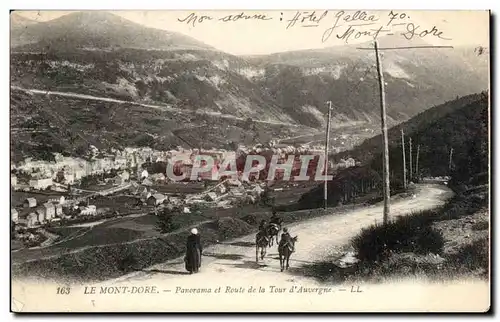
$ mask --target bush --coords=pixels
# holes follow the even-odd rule
[[[262,205],[266,207],[273,207],[275,202],[275,198],[270,196],[270,189],[267,187],[266,187],[259,200]]]
[[[366,261],[378,261],[387,258],[391,253],[412,252],[417,254],[438,253],[442,251],[444,244],[444,238],[440,232],[431,227],[430,223],[436,216],[436,211],[425,211],[411,215],[398,218],[386,225],[382,224],[376,224],[362,230],[360,234],[352,239],[351,243],[357,252],[359,260]]]
[[[254,215],[252,213],[241,218],[243,221],[250,225],[257,225],[257,217]]]
[[[123,272],[128,272],[132,270],[136,267],[138,263],[137,260],[132,253],[130,253],[127,255],[122,259],[118,261],[118,269]]]
[[[474,224],[473,224],[471,228],[476,231],[487,230],[489,229],[489,222],[487,221],[480,221],[482,222],[478,222]]]
[[[224,217],[219,219],[214,222],[215,229],[218,233],[219,239],[224,240],[232,236],[240,236],[252,231],[252,227],[245,222],[241,220],[235,218],[229,217]]]
[[[470,244],[466,245],[459,249],[457,253],[452,255],[448,257],[449,265],[458,268],[466,269],[467,271],[471,271],[477,269],[481,269],[485,270],[485,274],[488,274],[489,270],[489,239],[486,237],[475,241]]]
[[[445,220],[458,219],[466,216],[471,215],[482,208],[487,206],[488,200],[484,196],[478,195],[468,195],[466,196],[460,195],[450,200],[439,219],[440,220]]]
[[[175,213],[169,211],[169,210],[165,210],[158,213],[157,218],[156,226],[158,231],[163,234],[166,233],[171,232],[179,228],[178,224],[174,223],[174,219]]]

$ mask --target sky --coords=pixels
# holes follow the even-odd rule
[[[420,38],[429,44],[443,46],[458,46],[462,45],[489,46],[489,11],[429,11],[367,11],[365,15],[353,11],[327,10],[322,10],[278,11],[244,11],[247,16],[260,15],[260,19],[256,18],[225,22],[220,20],[226,17],[233,18],[242,11],[113,11],[111,12],[145,26],[177,32],[192,37],[216,48],[235,55],[254,55],[285,51],[328,47],[340,45],[371,41],[376,29],[383,28],[379,35],[391,33],[405,42],[407,37]],[[54,19],[72,12],[64,11],[24,11],[18,13],[27,18],[42,21]],[[287,27],[297,12],[300,16],[293,26]],[[196,15],[199,21],[188,23],[190,14]],[[205,18],[199,23],[200,16],[207,16],[213,19]],[[311,19],[309,14],[315,11],[315,19]],[[334,26],[332,33],[327,33]],[[362,26],[359,24],[371,24]]]

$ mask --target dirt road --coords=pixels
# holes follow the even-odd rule
[[[185,273],[184,264],[181,258],[151,267],[142,272],[138,272],[113,280],[118,283],[139,280],[155,280],[168,281],[174,279],[176,284],[192,283],[198,287],[211,283],[215,279],[223,278],[230,280],[234,284],[240,282],[244,284],[253,283],[258,283],[262,280],[286,281],[292,278],[289,274],[280,272],[276,246],[269,249],[266,258],[260,264],[256,264],[255,255],[254,234],[228,242],[224,242],[204,250],[204,254],[201,273],[183,276]],[[379,204],[353,212],[348,211],[318,218],[290,225],[288,227],[292,236],[298,235],[296,250],[290,262],[291,267],[297,267],[304,263],[309,264],[335,253],[363,228],[377,222],[382,221],[382,206]],[[415,211],[429,209],[442,204],[453,194],[447,187],[436,185],[425,185],[417,188],[417,193],[415,198],[404,199],[394,202],[391,207],[391,216],[400,216]]]
[[[314,279],[297,274],[297,268],[304,264],[323,259],[343,245],[362,228],[382,219],[382,206],[380,204],[355,211],[347,211],[298,223],[288,226],[292,235],[298,235],[299,239],[291,263],[291,271],[280,273],[276,247],[271,248],[263,263],[255,264],[254,234],[204,249],[201,273],[190,275],[185,272],[182,257],[126,276],[95,285],[81,286],[79,290],[73,288],[71,297],[57,297],[57,301],[38,305],[35,296],[55,297],[48,292],[57,286],[29,284],[30,292],[25,292],[23,284],[16,285],[14,294],[32,304],[32,310],[58,310],[62,307],[74,308],[78,311],[151,311],[190,312],[251,311],[324,312],[385,310],[390,311],[408,311],[485,310],[489,304],[489,284],[482,281],[455,282],[444,285],[437,282],[421,281],[401,281],[392,283],[357,285],[332,285],[322,284]],[[427,209],[443,204],[453,194],[447,187],[438,185],[422,185],[417,188],[416,198],[392,200],[392,216],[400,216],[415,211]]]

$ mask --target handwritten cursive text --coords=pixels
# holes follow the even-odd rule
[[[214,19],[210,16],[203,15],[199,16],[194,13],[190,13],[188,16],[183,19],[176,19],[180,22],[186,22],[186,24],[192,24],[193,27],[195,27],[195,24],[204,22],[206,20],[212,20]]]

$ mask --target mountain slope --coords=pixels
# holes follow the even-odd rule
[[[142,26],[112,14],[94,11],[73,13],[50,21],[32,24],[23,22],[11,15],[11,85],[27,89],[68,92],[118,99],[138,103],[173,107],[189,114],[169,116],[173,123],[185,122],[193,112],[207,115],[228,114],[238,117],[303,126],[320,130],[325,127],[326,101],[332,100],[334,109],[332,121],[333,126],[353,125],[371,128],[379,122],[378,91],[373,52],[359,49],[354,46],[343,46],[317,50],[298,51],[253,57],[239,57],[218,51],[187,36]],[[478,56],[472,48],[457,48],[450,50],[432,49],[393,51],[383,52],[384,75],[387,83],[386,94],[390,124],[396,124],[409,118],[428,108],[463,95],[488,89],[487,55]],[[87,103],[81,100],[69,100],[71,107],[85,109],[89,118],[101,119],[100,110],[87,109]],[[223,138],[215,139],[208,129],[201,131],[203,123],[197,123],[200,139],[209,143],[225,144]],[[275,128],[263,128],[259,140],[272,137]],[[126,127],[113,128],[118,136],[127,137]],[[76,116],[61,108],[59,112],[67,121]],[[199,145],[198,139],[182,127],[177,133],[185,133]],[[12,119],[25,114],[11,106]],[[230,133],[244,133],[239,126]],[[69,131],[79,131],[76,127],[69,123]],[[293,126],[279,133],[296,131]],[[143,108],[136,105],[137,113]],[[170,140],[177,146],[177,140]],[[20,99],[19,104],[27,104]],[[48,103],[42,100],[38,104]]]
[[[39,22],[24,17],[19,14],[15,12],[11,12],[10,17],[10,24],[11,30],[13,29],[24,28],[27,26],[36,24]]]
[[[34,25],[27,25],[23,28],[19,28],[13,23],[11,31],[11,47],[18,47],[24,45],[24,50],[34,51],[43,49],[45,50],[71,48],[102,49],[123,48],[159,49],[163,50],[180,49],[213,49],[212,47],[189,37],[176,33],[142,26],[113,14],[99,11],[84,11],[68,14],[56,19]]]
[[[391,193],[398,191],[402,188],[403,176],[403,168],[400,129],[404,128],[406,136],[406,157],[407,179],[410,179],[410,161],[408,138],[411,137],[413,141],[412,157],[413,171],[412,181],[427,176],[445,176],[450,175],[454,184],[477,182],[487,183],[489,151],[488,145],[489,141],[488,126],[489,128],[488,98],[487,93],[482,93],[460,98],[440,106],[434,107],[420,114],[406,122],[390,129],[389,134],[390,143],[389,150],[389,158]],[[335,158],[353,156],[364,161],[362,165],[337,171],[334,175],[332,181],[328,182],[328,205],[334,205],[355,202],[369,201],[371,197],[376,199],[381,197],[382,169],[382,139],[380,135],[367,141],[351,151],[336,155]],[[299,207],[303,208],[322,207],[323,203],[324,185],[320,184],[302,196],[299,203]],[[450,171],[449,167],[450,148],[453,148]],[[417,150],[419,146],[418,171],[416,170]]]
[[[11,160],[16,163],[29,157],[40,160],[53,160],[55,152],[78,157],[84,156],[92,144],[105,152],[112,148],[123,149],[127,147],[149,147],[164,151],[181,146],[185,148],[217,148],[234,149],[234,143],[249,145],[268,142],[272,139],[289,137],[298,134],[309,134],[310,130],[303,127],[293,127],[226,118],[196,113],[180,113],[175,111],[147,108],[133,104],[99,101],[49,95],[30,94],[16,89],[11,89],[10,121],[11,127]]]
[[[391,175],[395,181],[401,179],[402,173],[401,129],[404,129],[406,141],[406,156],[407,168],[409,172],[409,140],[411,136],[413,147],[412,151],[413,171],[416,167],[417,150],[420,145],[419,158],[419,174],[423,176],[440,176],[453,174],[453,170],[460,166],[464,169],[464,162],[474,156],[476,161],[470,164],[470,168],[477,168],[487,172],[488,144],[488,127],[489,123],[488,106],[488,92],[466,96],[432,108],[421,113],[408,121],[389,129],[389,163],[391,171]],[[366,141],[351,151],[341,153],[335,156],[334,159],[349,156],[361,161],[382,174],[382,139],[379,135]],[[450,148],[453,148],[451,170],[449,168]]]
[[[307,113],[297,106],[315,106],[322,114],[326,113],[325,101],[332,101],[334,105],[334,117],[338,120],[363,120],[376,123],[380,119],[378,103],[379,97],[374,52],[369,50],[359,50],[358,47],[370,48],[369,43],[360,45],[339,46],[324,49],[299,51],[275,54],[249,59],[266,70],[266,74],[258,81],[264,91],[268,92],[291,114],[307,117]],[[386,101],[389,121],[394,123],[410,118],[427,108],[457,97],[482,91],[488,88],[488,56],[474,54],[474,48],[461,47],[450,49],[435,48],[391,50],[382,52],[382,63],[386,85]],[[403,42],[394,40],[389,37],[380,39],[381,47],[422,46],[427,44],[421,41]],[[314,116],[309,116],[311,123]]]
[[[245,75],[246,62],[239,58],[222,52],[190,50],[150,51],[131,49],[120,49],[109,52],[105,51],[85,51],[73,50],[44,53],[16,53],[11,55],[11,77],[12,85],[30,89],[73,92],[98,96],[103,96],[144,103],[157,103],[184,109],[229,114],[241,117],[249,117],[262,120],[296,123],[289,115],[285,114],[269,95],[261,92],[258,86]]]

